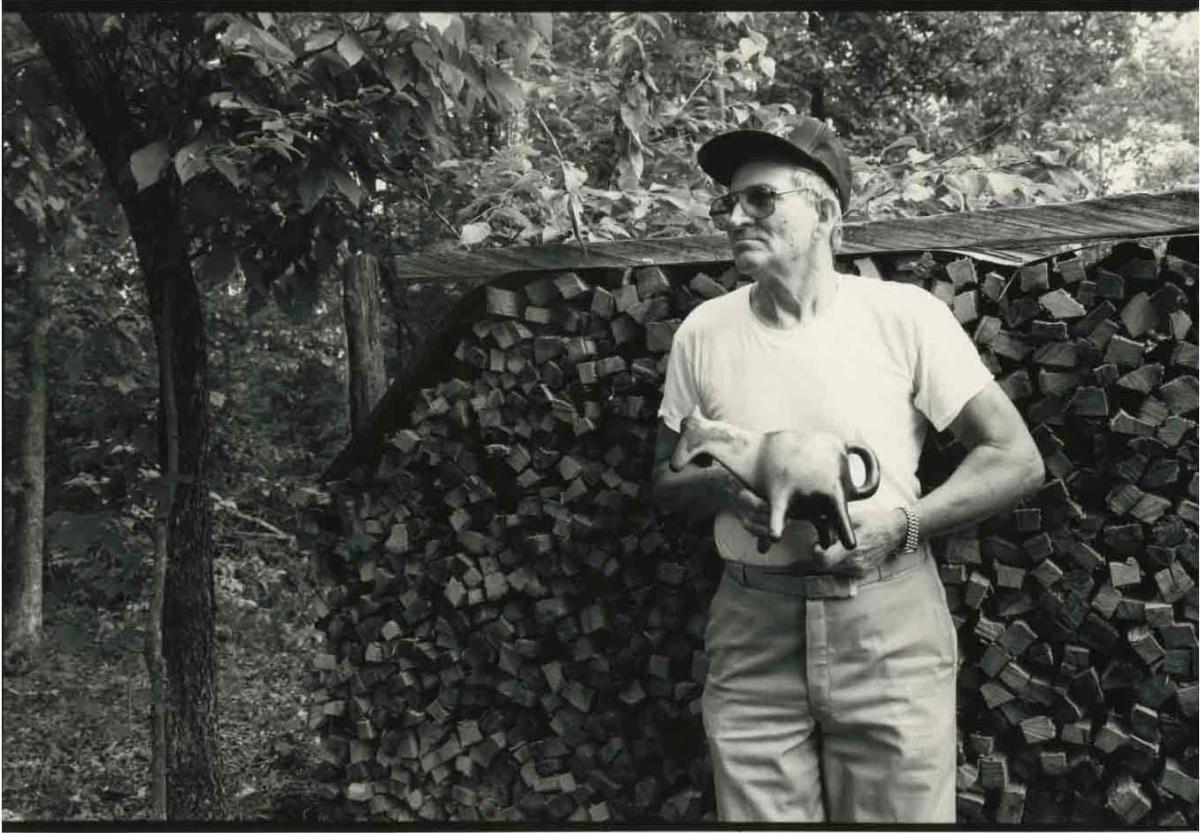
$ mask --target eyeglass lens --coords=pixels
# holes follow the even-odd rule
[[[719,225],[726,225],[735,203],[740,202],[744,212],[752,219],[761,219],[770,215],[774,210],[776,193],[766,186],[756,185],[737,192],[728,193],[714,199],[710,205],[710,216]]]

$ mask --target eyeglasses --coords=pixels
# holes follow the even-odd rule
[[[776,191],[767,185],[753,185],[741,190],[724,194],[712,200],[709,209],[710,216],[719,229],[729,228],[730,218],[735,203],[740,204],[744,213],[751,219],[763,219],[772,215],[775,211],[777,198],[789,194],[802,192],[817,195],[811,188],[801,188],[784,191]]]

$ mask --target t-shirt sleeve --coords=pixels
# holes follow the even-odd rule
[[[663,393],[658,415],[670,430],[678,432],[683,418],[690,414],[700,401],[699,386],[697,379],[695,356],[695,333],[686,320],[674,335],[668,361]]]
[[[942,431],[956,418],[964,406],[992,380],[992,375],[980,358],[975,346],[946,305],[932,295],[922,292],[916,307],[915,325],[914,404],[929,420],[936,431]]]

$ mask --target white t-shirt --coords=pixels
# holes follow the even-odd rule
[[[829,432],[872,447],[879,461],[882,481],[874,497],[863,503],[888,508],[911,505],[921,496],[916,471],[928,424],[941,432],[992,378],[963,329],[944,303],[918,286],[840,274],[836,297],[816,322],[783,331],[763,324],[750,308],[750,284],[700,304],[688,316],[674,335],[659,416],[675,432],[697,403],[705,416],[758,432],[787,429]],[[810,524],[790,522],[782,539],[764,556],[756,553],[756,540],[727,509],[714,520],[714,535],[719,553],[726,559],[782,564],[804,557],[817,539]],[[861,467],[852,456],[857,482],[861,482]]]

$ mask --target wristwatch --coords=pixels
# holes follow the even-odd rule
[[[920,540],[920,531],[919,518],[914,508],[901,506],[900,509],[904,514],[906,519],[906,532],[903,544],[899,551],[900,554],[909,554],[917,551]]]

